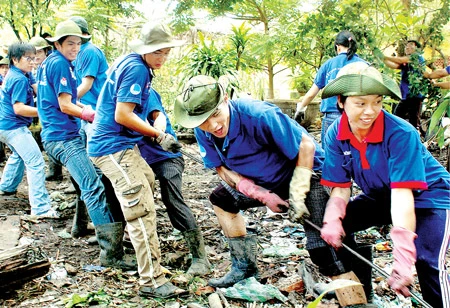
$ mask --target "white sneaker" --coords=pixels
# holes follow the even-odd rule
[[[44,218],[59,219],[60,217],[58,213],[53,209],[51,209],[46,212],[42,214],[38,215],[34,215],[38,218]]]

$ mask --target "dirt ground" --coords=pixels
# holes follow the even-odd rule
[[[203,232],[207,246],[208,256],[215,268],[212,274],[202,278],[194,278],[183,275],[190,262],[187,247],[179,233],[171,226],[158,193],[156,195],[158,226],[164,265],[171,273],[172,283],[190,290],[189,297],[167,300],[143,299],[138,296],[137,273],[108,269],[97,271],[89,271],[85,266],[98,265],[99,246],[87,244],[88,237],[77,239],[69,237],[74,208],[71,204],[76,195],[64,193],[64,189],[69,185],[69,177],[64,169],[64,180],[60,182],[47,182],[47,188],[54,199],[54,206],[61,208],[62,218],[58,220],[44,219],[38,221],[26,219],[25,214],[29,214],[29,205],[27,199],[27,186],[25,177],[16,196],[0,197],[0,213],[7,215],[22,215],[21,223],[22,237],[31,239],[46,253],[52,264],[49,274],[53,274],[54,278],[40,277],[10,291],[0,290],[0,307],[7,307],[185,307],[208,307],[208,294],[214,291],[206,286],[207,280],[212,277],[223,276],[230,264],[225,238],[222,234],[208,199],[208,195],[220,180],[214,171],[208,170],[189,157],[185,157],[186,165],[184,176],[183,191],[186,201],[191,207]],[[248,228],[259,235],[261,249],[275,245],[273,239],[292,239],[298,248],[303,249],[305,241],[301,226],[291,224],[285,215],[271,215],[264,210],[258,209],[246,212],[246,217]],[[259,256],[259,266],[263,283],[276,285],[289,277],[298,276],[303,262],[309,258],[305,249],[302,254],[290,256]],[[359,235],[360,239],[375,244],[375,264],[383,268],[388,268],[392,260],[386,230],[370,230]],[[318,297],[305,291],[284,293],[288,300],[284,303],[275,299],[268,301],[264,307],[302,307]],[[374,273],[374,286],[380,301],[398,303],[397,307],[405,307],[388,288],[380,275]],[[247,301],[228,298],[229,307],[263,307],[261,304],[251,306]],[[437,148],[432,151],[445,167],[446,161],[446,153],[441,153]],[[185,145],[184,150],[197,156],[197,144]],[[324,300],[324,307],[338,307],[334,298]],[[63,275],[61,279],[55,277],[62,269]],[[133,253],[131,249],[127,247],[127,253]]]

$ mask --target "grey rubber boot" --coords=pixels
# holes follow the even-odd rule
[[[89,218],[87,209],[83,201],[77,196],[76,207],[71,230],[71,235],[75,238],[82,237],[88,234],[88,230],[87,227],[89,222]]]
[[[211,272],[211,265],[207,258],[204,241],[202,234],[199,228],[196,228],[182,233],[184,237],[189,248],[190,252],[192,256],[192,261],[191,265],[186,273],[196,276],[200,276],[208,274]]]
[[[100,262],[102,266],[109,267],[119,268],[126,271],[129,270],[137,270],[137,265],[136,261],[125,260],[125,254],[123,248],[123,240],[124,230],[123,225],[120,221],[119,223],[112,223],[95,226],[96,234],[99,246],[101,250],[100,255]]]
[[[215,287],[222,287],[224,288],[229,287],[240,281],[250,277],[256,277],[258,280],[257,255],[257,240],[255,235],[246,235],[248,236],[233,238],[228,238],[232,263],[231,269],[224,277],[216,279],[212,279],[208,281],[208,285]]]
[[[62,166],[58,164],[57,164],[50,159],[48,161],[48,171],[45,176],[45,180],[50,181],[60,181],[63,179],[62,170]]]

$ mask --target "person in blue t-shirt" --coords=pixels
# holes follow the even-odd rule
[[[33,75],[36,79],[37,69],[47,57],[50,52],[52,47],[44,38],[39,36],[34,36],[36,37],[31,38],[29,42],[31,44],[36,48],[36,57],[35,66],[33,70]],[[63,178],[62,169],[62,165],[56,164],[53,160],[49,159],[48,162],[48,167],[47,172],[45,177],[46,181],[61,181]]]
[[[84,105],[88,105],[95,111],[99,94],[106,79],[106,72],[108,68],[108,64],[104,53],[96,46],[89,40],[83,43],[77,56],[73,62],[77,83],[77,99]],[[78,195],[78,202],[76,202],[76,208],[71,231],[71,234],[76,237],[84,235],[88,232],[88,216],[85,206]],[[120,205],[113,188],[109,180],[106,176],[102,175],[101,179],[105,189],[106,200],[115,220],[124,222],[123,216],[120,209]],[[92,134],[93,124],[88,121],[82,120],[81,127],[79,132],[85,145],[87,146],[87,141]],[[69,19],[77,24],[84,35],[90,35],[87,22],[82,16],[73,16]],[[79,196],[79,189],[74,183],[75,189]]]
[[[115,223],[110,210],[106,205],[104,187],[101,181],[101,176],[87,155],[86,148],[79,134],[80,124],[80,119],[93,122],[95,114],[92,108],[88,107],[76,102],[77,94],[76,81],[71,62],[75,59],[79,51],[82,41],[90,38],[84,35],[74,21],[67,20],[57,24],[54,37],[46,39],[54,44],[56,50],[49,55],[40,66],[37,74],[38,88],[37,101],[39,117],[42,125],[41,137],[44,149],[49,157],[57,163],[65,166],[81,190],[81,198],[85,203],[94,226],[101,250],[100,255],[100,261],[101,265],[121,268],[125,270],[132,270],[136,269],[136,263],[125,261],[122,242],[123,234],[123,223]]]
[[[423,75],[426,78],[432,79],[436,79],[443,78],[450,75],[450,66],[449,64],[446,68],[440,69],[435,70],[431,72],[424,72]],[[433,85],[439,87],[443,89],[450,89],[450,81],[445,81],[447,82],[442,81],[444,82],[433,82]]]
[[[120,203],[123,215],[127,223],[128,232],[136,254],[140,279],[139,295],[145,297],[160,297],[164,298],[182,295],[186,291],[175,286],[165,278],[161,265],[161,252],[159,247],[153,191],[155,179],[153,171],[139,153],[137,143],[145,136],[149,137],[166,151],[176,152],[181,147],[172,135],[150,125],[147,119],[150,107],[149,102],[153,70],[161,68],[173,47],[179,46],[182,42],[173,39],[166,25],[150,22],[143,25],[140,38],[132,41],[129,45],[133,52],[117,59],[108,71],[107,78],[99,96],[94,124],[93,133],[88,143],[88,152],[92,161],[101,169],[104,175],[110,179]]]
[[[175,121],[186,128],[195,128],[195,134],[200,150],[206,168],[215,168],[222,181],[209,197],[223,232],[228,241],[232,264],[231,270],[223,277],[209,280],[208,285],[215,287],[229,287],[242,280],[251,277],[258,278],[257,257],[257,240],[255,234],[248,234],[241,211],[254,207],[266,206],[273,212],[289,212],[290,219],[294,222],[302,222],[307,216],[314,224],[321,225],[323,213],[329,196],[319,181],[324,158],[322,149],[307,132],[303,127],[283,113],[277,106],[266,102],[250,99],[229,100],[221,84],[212,77],[200,75],[192,78],[186,83],[181,94],[177,96],[174,108]],[[306,222],[304,226],[307,237],[307,248],[313,262],[317,264],[323,274],[331,276],[335,279],[345,277],[357,278],[330,247],[320,237],[320,233]],[[350,304],[366,303],[366,298],[354,296],[357,291],[364,295],[364,291],[359,285],[359,290],[345,288],[356,300]]]
[[[192,263],[187,272],[189,274],[201,276],[210,273],[211,267],[206,254],[203,236],[194,216],[191,210],[185,202],[182,193],[182,175],[184,168],[184,160],[181,153],[174,153],[165,151],[158,145],[151,141],[149,137],[144,137],[138,144],[142,156],[152,169],[160,184],[161,198],[167,210],[168,215],[173,226],[177,229],[182,232],[192,256]],[[150,112],[148,118],[149,123],[154,127],[162,131],[170,134],[176,138],[176,136],[169,119],[162,104],[160,95],[152,88],[149,95]]]
[[[58,218],[58,214],[51,207],[51,202],[45,184],[45,163],[39,147],[28,128],[32,124],[33,117],[37,117],[38,113],[34,100],[34,93],[36,86],[35,81],[31,74],[33,68],[36,51],[33,45],[24,43],[13,43],[8,50],[8,58],[11,62],[10,68],[0,92],[0,141],[6,144],[11,149],[12,154],[8,159],[2,174],[0,184],[0,195],[10,195],[15,193],[22,179],[26,167],[29,190],[29,199],[31,207],[31,214],[39,217]]]
[[[314,80],[313,84],[303,98],[301,102],[297,104],[297,109],[294,118],[300,123],[306,109],[309,104],[316,96],[330,81],[334,79],[341,68],[347,64],[360,61],[365,61],[356,54],[357,48],[357,42],[355,36],[349,31],[345,30],[338,33],[335,40],[334,45],[337,56],[334,57],[326,61],[319,69]],[[324,137],[328,128],[340,115],[337,106],[337,99],[331,96],[330,98],[322,99],[320,106],[320,112],[323,114],[321,132],[321,143],[323,149],[325,149]]]
[[[450,307],[450,280],[445,265],[446,261],[445,257],[450,241],[450,175],[422,144],[417,130],[405,121],[382,110],[383,95],[388,95],[395,99],[401,99],[400,90],[395,81],[363,63],[353,63],[342,68],[336,79],[325,87],[322,97],[338,96],[339,107],[344,111],[342,117],[331,126],[326,136],[328,146],[325,153],[325,161],[323,169],[322,184],[333,188],[326,208],[321,235],[331,245],[337,249],[341,247],[343,241],[352,241],[351,233],[371,227],[392,224],[390,234],[393,244],[393,270],[388,282],[393,290],[406,296],[410,294],[407,287],[414,281],[413,268],[415,264],[423,298],[433,307]],[[362,193],[350,199],[352,180],[361,188]]]
[[[0,56],[0,88],[2,87],[3,81],[9,69],[9,59],[6,57]],[[7,160],[7,158],[5,152],[5,146],[1,141],[0,143],[0,162],[3,162]]]
[[[408,40],[405,46],[404,53],[405,51],[405,56],[400,57],[392,56],[383,56],[383,61],[388,67],[401,70],[401,80],[400,87],[402,96],[400,103],[396,105],[393,113],[398,116],[409,121],[410,124],[420,131],[421,131],[420,123],[420,119],[422,104],[424,97],[421,93],[415,94],[410,91],[411,86],[409,80],[410,76],[415,72],[421,72],[425,66],[425,61],[422,55],[418,54],[419,63],[419,67],[417,67],[411,63],[410,59],[413,54],[418,52],[421,47],[420,43],[414,40]]]

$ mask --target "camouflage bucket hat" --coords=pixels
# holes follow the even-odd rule
[[[175,121],[186,128],[194,128],[199,126],[209,118],[217,109],[224,99],[224,91],[221,85],[213,77],[204,75],[199,75],[192,78],[186,83],[182,92],[176,98],[174,109],[174,113]]]
[[[324,89],[322,93],[322,98],[326,98],[339,95],[348,96],[380,95],[389,95],[394,99],[401,100],[401,95],[399,87],[395,81],[386,75],[379,72],[378,70],[364,62],[353,62],[341,68],[335,79],[330,82]]]
[[[37,36],[31,38],[29,42],[30,44],[34,46],[36,50],[40,50],[49,47],[47,48],[51,48],[51,47],[45,39],[41,37]]]
[[[151,53],[160,49],[177,47],[183,45],[185,42],[181,40],[174,40],[168,27],[160,23],[147,23],[142,26],[141,32],[141,37],[130,42],[129,47],[135,52],[141,55]]]
[[[67,20],[62,22],[57,25],[55,31],[55,35],[52,37],[46,39],[51,42],[55,42],[62,38],[62,37],[69,36],[76,36],[81,38],[83,42],[85,42],[90,39],[91,35],[83,35],[81,30],[80,28],[74,21],[70,20]]]

